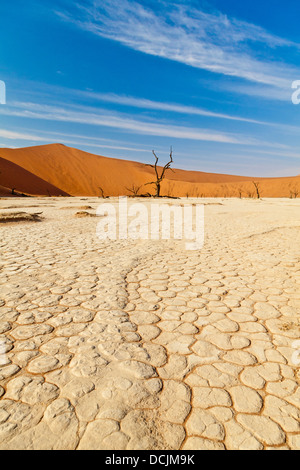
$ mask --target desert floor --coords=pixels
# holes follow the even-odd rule
[[[97,217],[75,218],[74,213],[83,210],[93,214],[102,200],[95,198],[24,198],[1,200],[1,212],[43,212],[41,222],[0,223],[1,242],[0,343],[0,449],[244,449],[300,449],[300,251],[300,200],[279,199],[251,200],[226,199],[172,200],[169,204],[205,202],[205,243],[201,250],[187,251],[182,240],[132,240],[100,241],[96,235]],[[118,204],[118,198],[106,200]],[[151,203],[141,199],[132,202]]]

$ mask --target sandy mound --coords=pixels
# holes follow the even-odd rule
[[[96,217],[96,214],[92,214],[84,211],[79,211],[81,212],[77,212],[74,216],[76,218],[92,217]]]
[[[0,213],[0,223],[22,222],[38,222],[42,220],[41,213],[31,214],[24,212],[8,212],[6,213]]]
[[[94,208],[88,205],[84,206],[77,206],[79,207],[73,206],[65,206],[58,208],[61,210],[72,210],[76,209],[83,210],[85,210],[83,211],[92,209]]]

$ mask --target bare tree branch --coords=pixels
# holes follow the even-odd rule
[[[133,185],[129,188],[127,187],[125,188],[135,196],[137,196],[139,191],[143,185],[139,186],[136,186],[135,184],[131,184]]]
[[[252,181],[252,182],[255,187],[257,198],[260,199],[260,183],[258,182]]]
[[[155,196],[158,197],[160,196],[161,183],[162,181],[165,177],[165,173],[168,169],[169,170],[173,171],[170,167],[173,162],[173,153],[172,148],[171,146],[170,153],[170,159],[162,169],[161,173],[159,176],[158,167],[158,163],[159,159],[156,154],[154,150],[152,152],[155,158],[155,164],[153,165],[146,165],[154,168],[156,176],[156,181],[151,182],[146,184],[155,184],[156,186],[156,192]]]

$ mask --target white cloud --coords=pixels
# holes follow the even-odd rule
[[[243,144],[244,142],[234,135],[207,130],[167,124],[160,122],[134,120],[130,116],[110,113],[101,114],[93,112],[87,107],[79,107],[72,109],[61,108],[49,105],[40,105],[32,103],[15,103],[9,107],[0,108],[0,114],[26,118],[47,120],[85,124],[115,128],[127,132],[132,132],[145,135],[151,135],[184,139],[236,144]]]
[[[34,141],[38,142],[40,141],[44,141],[44,139],[38,136],[34,135],[21,133],[7,130],[3,129],[0,129],[0,137],[3,138],[11,140],[19,140]]]
[[[87,103],[88,99],[94,103],[98,102],[111,103],[123,106],[158,111],[163,111],[172,112],[180,114],[204,116],[213,118],[252,123],[262,125],[270,125],[270,123],[240,116],[216,112],[194,106],[150,100],[149,99],[113,93],[103,93],[99,92],[68,88],[54,85],[50,85],[27,81],[26,84],[30,91],[27,92],[28,97],[28,101],[41,102],[61,103],[63,97],[65,101],[67,97],[71,97],[72,101],[77,98],[83,98]],[[236,91],[227,84],[226,87],[229,91]],[[17,82],[16,87],[22,87]],[[22,86],[24,87],[24,82],[22,79]],[[22,89],[24,96],[24,88]]]
[[[122,96],[112,93],[103,93],[78,91],[72,90],[76,93],[87,98],[91,98],[95,101],[100,101],[112,103],[144,109],[149,109],[153,110],[166,111],[189,115],[196,115],[215,118],[258,124],[263,125],[269,125],[269,123],[243,117],[230,115],[222,113],[218,113],[200,108],[181,104],[160,102],[146,99],[129,96]]]
[[[158,14],[134,1],[122,0],[87,0],[84,6],[77,4],[77,13],[56,12],[63,19],[75,23],[78,27],[103,37],[117,41],[135,50],[180,62],[195,67],[217,73],[241,78],[253,82],[265,84],[281,88],[287,88],[290,84],[290,80],[298,74],[295,67],[265,59],[258,59],[255,49],[255,43],[262,43],[269,48],[290,47],[300,49],[299,45],[270,33],[258,26],[226,16],[218,12],[208,13],[183,5],[174,5],[162,13]]]
[[[252,84],[242,84],[240,83],[235,85],[227,83],[223,85],[225,90],[234,93],[242,94],[257,98],[262,99],[266,101],[270,100],[273,101],[280,101],[285,102],[290,104],[292,96],[291,83],[293,82],[289,81],[289,86],[284,88],[280,88],[273,86],[262,85]],[[300,70],[299,75],[300,77]]]
[[[117,129],[121,132],[128,133],[197,141],[204,141],[225,144],[230,144],[246,146],[260,146],[287,150],[288,146],[275,142],[268,142],[246,135],[235,133],[218,132],[218,131],[201,128],[182,126],[171,124],[165,121],[151,120],[138,120],[134,119],[128,114],[109,111],[82,105],[69,107],[68,106],[62,107],[52,105],[40,104],[29,102],[15,102],[5,107],[0,107],[0,115],[4,115],[32,119],[70,123],[75,123],[86,126],[102,126]],[[68,137],[68,135],[60,133],[43,132],[53,136],[49,138],[44,138],[27,134],[23,134],[5,131],[6,138],[17,139],[55,142],[58,140],[62,143],[70,143],[74,145],[78,142],[78,139],[89,139],[89,137],[75,135],[69,136],[73,139],[62,139],[53,138],[55,134],[64,137]],[[136,150],[133,148],[126,148],[122,145],[114,145],[110,148],[117,148],[125,150]],[[90,145],[101,148],[109,148],[110,144],[94,145],[90,142]],[[91,137],[90,141],[99,139]],[[107,141],[107,139],[100,139],[102,141]]]
[[[89,147],[107,149],[122,150],[138,152],[149,152],[149,149],[141,148],[130,147],[122,145],[112,144],[107,144],[108,139],[103,139],[95,137],[91,137],[74,134],[67,134],[55,132],[46,131],[42,131],[39,136],[21,132],[23,133],[0,129],[0,138],[11,140],[31,141],[36,142],[51,143],[55,143],[59,141],[60,143],[67,144]],[[4,144],[0,144],[0,147],[11,148],[18,148],[14,146],[8,146]],[[112,143],[115,141],[111,141]]]

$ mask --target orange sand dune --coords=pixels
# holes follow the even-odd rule
[[[3,185],[0,194],[3,196],[11,195],[11,189],[14,188],[17,192],[32,195],[43,195],[60,196],[58,195],[68,196],[67,193],[16,164],[12,162],[0,157],[0,184]]]
[[[25,192],[32,195],[59,195],[86,196],[101,196],[101,187],[105,195],[109,196],[130,195],[129,188],[142,186],[138,194],[148,193],[154,194],[154,186],[145,184],[155,180],[154,169],[142,163],[99,156],[59,144],[40,146],[17,149],[0,149],[1,165],[5,161],[15,165],[13,172],[1,170],[0,164],[0,184],[7,188],[15,187],[19,191]],[[260,186],[261,197],[289,197],[299,191],[300,197],[300,176],[295,177],[271,178],[255,178],[230,175],[226,175],[174,169],[174,172],[168,171],[162,185],[162,195],[200,197],[255,197],[255,191],[253,181],[258,181]],[[153,163],[153,158],[149,154],[149,163]]]

